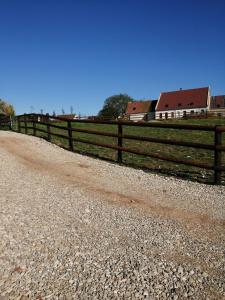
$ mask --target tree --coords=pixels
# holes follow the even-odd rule
[[[106,99],[104,102],[103,108],[99,111],[98,116],[101,117],[113,119],[117,118],[125,112],[127,105],[128,102],[133,102],[133,99],[129,96],[126,94],[117,94],[119,95],[114,95]]]
[[[11,116],[15,115],[15,111],[13,105],[7,102],[2,100],[1,98],[0,101],[0,113],[2,113],[6,115]]]

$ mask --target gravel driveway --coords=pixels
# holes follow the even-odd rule
[[[0,295],[0,299],[160,299],[225,299],[225,187],[205,185],[146,173],[142,171],[112,164],[66,151],[41,139],[16,133],[0,131]]]

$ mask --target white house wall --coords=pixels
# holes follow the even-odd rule
[[[146,115],[146,113],[140,113],[138,114],[131,114],[129,115],[129,119],[132,121],[137,121],[135,122],[143,120]]]
[[[167,114],[167,119],[177,118],[181,118],[185,115],[185,111],[187,116],[188,116],[192,114],[194,115],[204,113],[207,111],[207,108],[193,108],[191,109],[185,109],[164,111],[156,111],[156,119],[166,119],[166,112]]]
[[[130,114],[129,116],[129,120],[132,121],[137,122],[142,120],[146,120],[146,121],[155,119],[155,112],[150,112],[148,113],[144,113],[134,114]]]

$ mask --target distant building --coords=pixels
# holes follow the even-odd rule
[[[76,115],[74,114],[63,114],[61,115],[57,115],[57,117],[62,118],[69,120],[71,120],[76,119]]]
[[[203,88],[199,88],[186,90],[179,89],[178,91],[166,92],[161,93],[158,102],[156,106],[156,119],[161,119],[180,118],[192,115],[197,115],[202,113],[206,113],[209,107],[210,103],[210,90],[207,86]]]
[[[155,118],[155,109],[157,102],[157,100],[151,100],[153,101],[148,100],[150,101],[142,101],[128,102],[128,103],[125,115],[126,118],[132,121],[143,121],[141,120],[147,121]]]
[[[212,96],[210,100],[210,107],[209,109],[210,113],[217,114],[215,115],[221,116],[225,116],[225,95],[219,95],[217,96]]]

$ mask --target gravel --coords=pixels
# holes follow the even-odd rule
[[[66,151],[41,139],[16,133],[1,131],[0,136],[0,292],[0,300],[7,299],[168,299],[225,299],[225,229],[225,186],[212,186],[160,176],[94,159]]]

